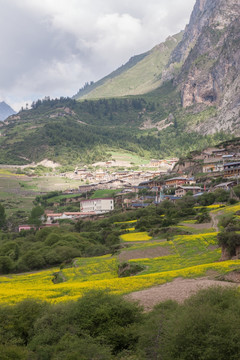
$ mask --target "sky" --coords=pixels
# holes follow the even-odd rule
[[[147,51],[164,40],[168,37],[184,29],[189,20],[195,0],[0,0],[0,47],[1,51],[0,62],[0,101],[5,101],[17,111],[28,102],[29,106],[33,101],[49,96],[53,98],[64,96],[73,96],[86,82],[97,81],[128,61],[130,57]]]

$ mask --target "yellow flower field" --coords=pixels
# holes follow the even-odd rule
[[[197,206],[193,208],[196,209],[200,209],[204,208],[208,209],[213,210],[221,208],[223,208],[227,205],[221,204],[211,204],[213,205],[203,206]]]
[[[220,212],[225,214],[226,212],[226,214],[230,213],[234,214],[235,212],[240,211],[240,203],[236,203],[238,204],[227,206],[225,206],[224,208],[216,209],[215,209],[211,212],[216,213]]]
[[[114,277],[95,281],[86,279],[77,281],[77,279],[58,284],[52,284],[52,274],[55,269],[39,272],[34,274],[22,275],[16,275],[9,277],[1,277],[0,299],[0,303],[15,303],[27,298],[34,298],[54,303],[72,300],[75,300],[91,289],[97,289],[102,290],[107,289],[113,293],[124,294],[161,284],[172,280],[177,277],[184,277],[188,278],[202,276],[209,270],[214,270],[220,273],[224,273],[233,269],[240,268],[240,260],[232,260],[224,262],[217,262],[209,264],[204,264],[180,269],[154,273],[150,274],[131,277],[121,278]]]
[[[128,224],[135,223],[138,221],[136,220],[130,220],[130,221],[116,222],[113,223],[115,224]]]
[[[120,237],[123,241],[128,242],[143,241],[147,241],[153,238],[149,236],[147,232],[137,232],[135,233],[129,233],[121,235]]]
[[[194,219],[190,220],[186,220],[181,222],[183,224],[193,224],[197,223],[197,220],[192,220]]]
[[[111,293],[125,294],[168,282],[178,277],[192,278],[205,275],[207,271],[213,270],[221,274],[240,268],[240,260],[235,260],[220,262],[221,250],[217,245],[217,232],[209,232],[198,234],[175,236],[171,241],[153,240],[145,243],[140,241],[146,241],[152,239],[146,232],[138,232],[121,235],[123,241],[131,242],[133,243],[122,251],[136,250],[140,253],[156,247],[168,247],[169,249],[165,256],[160,256],[152,258],[130,258],[129,262],[144,265],[145,269],[138,275],[121,278],[118,277],[118,269],[119,261],[117,255],[113,256],[109,255],[89,258],[80,258],[74,259],[74,267],[61,270],[62,276],[64,282],[56,284],[53,283],[53,273],[60,271],[58,267],[38,272],[15,275],[3,276],[0,277],[0,303],[4,303],[13,304],[27,298],[34,298],[53,303],[75,300],[81,296],[86,292],[93,289],[108,289]]]

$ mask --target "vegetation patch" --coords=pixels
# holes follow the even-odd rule
[[[139,273],[145,269],[145,266],[141,265],[142,264],[124,262],[120,264],[119,263],[118,270],[118,276],[120,277],[124,277],[131,276],[135,275]]]
[[[153,237],[149,236],[147,232],[134,232],[136,233],[132,233],[124,234],[120,236],[121,240],[126,241],[124,242],[129,242],[146,241],[153,239],[151,238]]]
[[[61,283],[67,281],[62,272],[61,271],[53,273],[53,277],[52,282],[55,284]]]

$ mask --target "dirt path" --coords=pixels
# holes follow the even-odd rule
[[[139,259],[152,258],[166,256],[172,254],[171,249],[170,247],[159,246],[157,247],[149,248],[132,250],[124,251],[119,254],[118,259],[121,261],[126,261],[132,259]]]
[[[188,279],[178,278],[170,282],[168,282],[162,285],[154,287],[144,290],[136,292],[126,295],[126,299],[136,301],[140,303],[144,308],[147,311],[151,310],[154,306],[161,302],[168,300],[174,300],[180,303],[184,302],[185,299],[196,293],[201,289],[203,289],[214,286],[234,287],[238,285],[230,282],[222,281],[217,281],[205,278],[193,279]]]
[[[217,231],[219,231],[218,222],[218,217],[222,214],[224,213],[221,211],[219,212],[215,213],[211,213],[210,211],[210,215],[212,220],[212,227]]]

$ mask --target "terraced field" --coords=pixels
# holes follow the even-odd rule
[[[217,232],[212,229],[208,232],[203,228],[203,232],[189,235],[179,235],[168,241],[150,237],[145,233],[134,232],[135,230],[126,233],[127,241],[127,247],[123,248],[120,254],[113,256],[109,255],[89,258],[79,258],[74,261],[74,267],[61,270],[61,276],[63,282],[57,284],[53,283],[54,273],[60,273],[60,269],[56,268],[38,272],[0,277],[0,303],[15,303],[29,297],[54,302],[74,300],[90,289],[107,289],[112,293],[127,294],[164,284],[179,278],[192,279],[206,276],[210,274],[224,274],[240,268],[240,260],[220,261],[221,250],[217,245]],[[126,260],[130,263],[144,265],[144,270],[139,275],[120,278],[118,276],[118,266],[120,262]],[[216,216],[218,212],[234,213],[240,209],[240,204],[213,211]],[[193,230],[194,223],[185,223],[184,227]],[[126,227],[133,226],[134,222],[127,222]],[[144,241],[135,241],[144,237]]]

